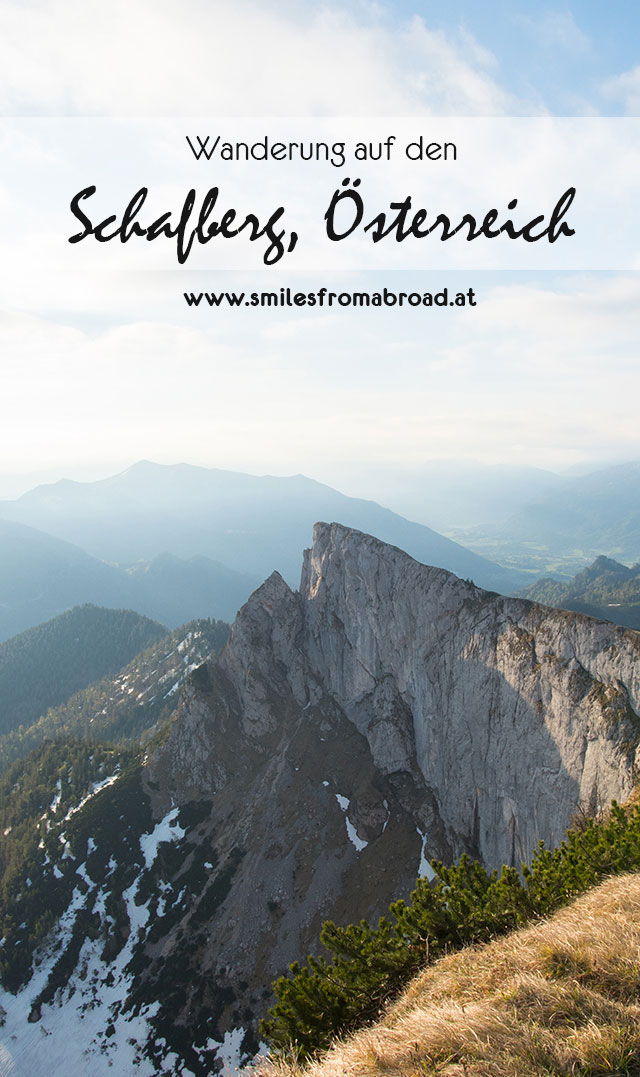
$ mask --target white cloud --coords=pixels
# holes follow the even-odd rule
[[[263,329],[261,335],[264,340],[275,341],[282,341],[310,333],[314,334],[335,323],[335,316],[328,315],[315,317],[306,315],[306,317],[277,321]]]
[[[541,10],[534,17],[523,15],[517,16],[518,20],[525,25],[530,35],[546,48],[559,49],[575,55],[583,55],[592,50],[592,40],[583,32],[577,23],[571,11]]]
[[[555,287],[507,286],[496,288],[477,309],[476,325],[480,333],[495,341],[497,347],[511,354],[511,362],[523,364],[533,360],[535,370],[574,376],[587,373],[590,366],[600,376],[605,362],[609,373],[618,363],[636,365],[640,348],[640,276],[623,276],[570,277],[567,283],[557,282]]]
[[[462,312],[344,311],[320,320],[285,312],[179,311],[181,290],[199,285],[173,274],[110,274],[106,260],[102,284],[110,314],[96,314],[96,281],[51,272],[43,262],[42,247],[60,241],[47,210],[48,234],[28,235],[17,225],[32,220],[35,186],[55,180],[56,156],[34,158],[18,202],[5,200],[14,228],[7,228],[3,293],[16,307],[26,302],[56,313],[49,318],[18,315],[0,321],[0,351],[3,356],[3,418],[0,447],[4,467],[16,470],[82,459],[86,467],[147,457],[169,462],[179,459],[256,471],[304,471],[318,476],[344,458],[412,464],[431,456],[472,456],[559,466],[598,452],[640,453],[637,418],[640,287],[635,277],[567,278],[556,284],[490,287],[468,275],[479,294],[478,308]],[[399,20],[378,4],[364,2],[350,12],[333,5],[318,6],[223,0],[5,0],[0,6],[0,109],[16,114],[224,116],[257,115],[497,115],[531,111],[528,103],[512,99],[497,80],[495,58],[465,31],[437,32],[421,17]],[[570,14],[546,12],[529,27],[544,45],[578,53],[591,47]],[[604,92],[634,113],[640,104],[639,67],[607,82]],[[248,288],[250,276],[228,274],[223,288]],[[472,177],[477,185],[496,183],[488,169]],[[127,323],[105,330],[98,323],[120,317]],[[219,277],[208,277],[199,287],[218,287]],[[616,160],[621,177],[634,174]],[[398,276],[381,282],[400,289]],[[327,281],[305,282],[303,291]]]
[[[605,99],[621,103],[626,115],[640,115],[640,64],[632,69],[617,76],[612,77],[604,82],[601,89]]]
[[[429,29],[422,17],[398,24],[366,5],[357,16],[337,7],[297,8],[227,0],[113,0],[108,5],[98,0],[3,0],[0,16],[0,109],[6,113],[141,115],[398,115],[420,113],[491,114],[523,110],[486,74],[492,58],[469,34],[452,37]]]
[[[274,312],[256,310],[243,317],[231,311],[181,325],[166,321],[137,321],[100,332],[82,332],[72,326],[20,314],[0,321],[0,351],[4,358],[3,405],[0,452],[5,470],[18,470],[80,458],[85,466],[148,457],[171,463],[179,459],[258,472],[304,472],[322,478],[342,460],[362,459],[411,467],[430,457],[472,457],[489,462],[511,461],[557,467],[596,457],[637,456],[640,452],[637,410],[640,361],[640,278],[603,275],[489,287],[477,279],[478,307],[457,313],[382,310],[363,318],[348,309],[326,318],[274,317]]]

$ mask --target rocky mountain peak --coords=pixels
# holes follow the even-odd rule
[[[338,523],[317,522],[314,527],[312,548],[304,551],[300,590],[302,597],[314,599],[323,580],[333,587],[341,577],[360,575],[370,588],[379,583],[379,576],[374,578],[371,574],[372,565],[383,565],[385,574],[391,570],[394,574],[411,571],[411,566],[421,564],[400,549],[362,532]],[[421,565],[421,569],[427,569],[432,580],[438,577],[461,589],[461,594],[469,585],[447,570]]]
[[[382,775],[409,775],[439,807],[433,825],[440,834],[435,853],[470,851],[492,865],[526,858],[540,837],[549,842],[561,834],[576,808],[594,810],[631,791],[638,729],[640,636],[586,617],[488,593],[444,570],[420,564],[398,549],[337,523],[320,523],[315,526],[313,547],[304,554],[300,591],[295,594],[276,572],[251,597],[239,613],[227,648],[210,674],[217,691],[233,697],[238,729],[254,744],[288,734],[290,715],[300,708],[296,721],[310,722],[313,715],[340,712],[365,739],[376,770]],[[210,732],[217,713],[214,706],[206,724]],[[178,728],[189,720],[186,705]]]
[[[222,655],[193,671],[174,719],[136,776],[135,810],[114,803],[112,814],[134,851],[137,865],[111,877],[111,851],[95,833],[69,850],[94,887],[81,899],[129,909],[131,959],[121,977],[135,973],[135,1000],[160,999],[170,978],[171,1013],[166,1007],[149,1019],[152,1050],[182,1050],[180,1036],[188,1029],[190,1069],[204,1075],[219,1043],[237,1027],[252,1030],[268,1006],[272,979],[317,946],[320,926],[327,919],[343,923],[377,919],[396,897],[407,896],[432,857],[450,862],[466,851],[490,867],[526,861],[539,840],[557,844],[577,810],[592,814],[632,793],[640,760],[640,635],[612,624],[487,592],[441,569],[423,565],[395,547],[337,523],[319,523],[304,560],[298,593],[275,572],[254,592],[239,613]],[[174,819],[179,827],[150,860],[149,834],[167,834]],[[144,800],[149,818],[140,834],[139,806]],[[140,929],[135,927],[138,906],[150,912]],[[68,880],[76,869],[65,863]]]
[[[304,558],[299,592],[293,592],[277,572],[255,591],[239,614],[222,656],[198,674],[166,741],[148,764],[148,783],[158,814],[188,800],[211,801],[206,840],[215,845],[220,864],[234,864],[227,895],[210,922],[206,967],[233,963],[235,977],[252,986],[242,996],[253,1014],[265,983],[310,948],[323,919],[376,918],[394,897],[408,893],[417,874],[427,872],[429,856],[450,861],[465,851],[493,866],[527,860],[538,841],[557,843],[576,812],[596,813],[614,797],[624,799],[633,789],[639,755],[640,635],[603,622],[484,591],[446,571],[421,564],[398,549],[337,523],[319,523]],[[229,933],[228,916],[243,926]]]

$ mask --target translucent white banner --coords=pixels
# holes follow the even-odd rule
[[[3,170],[0,192],[5,282],[29,284],[30,274],[101,271],[210,270],[322,271],[351,270],[640,270],[640,119],[548,118],[222,119],[120,120],[104,119],[11,119],[0,122]]]

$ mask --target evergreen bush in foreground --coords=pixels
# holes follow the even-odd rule
[[[584,827],[569,831],[559,848],[552,851],[539,844],[529,866],[523,866],[521,873],[509,866],[489,873],[480,864],[463,855],[458,864],[448,868],[434,860],[435,883],[420,878],[408,902],[396,901],[375,928],[364,922],[342,928],[327,920],[319,937],[329,957],[308,957],[306,965],[291,964],[289,976],[279,978],[274,985],[277,1000],[259,1030],[275,1052],[293,1052],[302,1060],[328,1047],[332,1040],[378,1018],[385,1004],[395,997],[417,972],[445,953],[508,932],[534,918],[544,916],[608,876],[640,869],[640,804],[626,811],[614,801],[609,816],[600,823],[589,820]]]

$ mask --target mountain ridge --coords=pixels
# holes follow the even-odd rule
[[[485,586],[508,591],[523,582],[522,577],[506,570],[422,524],[412,522],[373,501],[347,497],[331,487],[304,476],[263,476],[183,465],[139,463],[116,476],[95,482],[40,486],[12,502],[0,502],[0,517],[16,520],[62,538],[71,539],[95,556],[120,563],[148,560],[165,551],[184,558],[203,554],[231,568],[264,578],[276,567],[291,584],[298,578],[299,554],[316,519],[337,518],[363,531],[377,534],[385,541],[396,544],[424,562],[438,564],[464,577],[471,576]]]
[[[189,560],[170,555],[161,556],[150,562],[133,564],[126,567],[101,560],[75,544],[24,524],[0,518],[0,640],[9,638],[38,625],[78,605],[89,604],[112,608],[127,608],[173,627],[193,618],[213,615],[231,620],[239,607],[259,582],[258,577],[236,572],[209,559]]]
[[[245,851],[233,868],[226,899],[211,924],[212,950],[201,958],[209,974],[232,989],[232,982],[219,978],[219,966],[258,986],[306,949],[321,917],[344,922],[346,894],[350,920],[371,919],[385,910],[362,902],[409,888],[415,867],[434,855],[448,863],[465,851],[490,866],[526,860],[540,838],[555,844],[576,812],[597,813],[614,797],[625,799],[634,787],[640,731],[640,636],[571,612],[552,612],[527,601],[489,594],[449,573],[417,563],[401,551],[340,525],[318,524],[312,550],[305,553],[300,593],[274,572],[238,614],[229,643],[217,662],[195,672],[183,705],[146,770],[145,782],[156,817],[179,803],[211,798],[213,818],[227,819],[223,854],[230,865],[234,847]],[[335,863],[319,853],[338,840],[340,819],[345,850]],[[391,841],[397,860],[390,879],[381,872]],[[274,922],[284,894],[288,895],[286,920]],[[243,997],[250,1013],[260,1004],[250,989]],[[315,831],[312,851],[304,841],[308,827]],[[232,1012],[222,1007],[220,1021],[230,1021]],[[225,929],[225,908],[235,923]],[[266,797],[275,807],[265,815]]]
[[[44,742],[72,736],[86,741],[135,742],[143,733],[147,737],[172,714],[179,702],[179,692],[191,671],[223,647],[230,628],[225,622],[196,619],[171,631],[166,630],[152,643],[115,671],[75,691],[62,701],[38,712],[30,724],[0,732],[0,774],[15,760],[23,757]]]
[[[242,607],[222,655],[190,672],[178,710],[135,768],[120,776],[106,771],[103,786],[67,822],[45,813],[42,850],[34,842],[30,900],[44,893],[70,909],[55,965],[41,964],[37,980],[18,991],[22,1014],[30,998],[34,1023],[56,1021],[56,1004],[73,988],[76,1008],[87,1004],[113,971],[99,1026],[92,1024],[92,1060],[104,1049],[138,1052],[150,1073],[170,1072],[176,1056],[197,1075],[209,1074],[222,1042],[243,1040],[246,1051],[257,1049],[256,1026],[271,997],[268,984],[315,945],[322,922],[374,921],[396,897],[406,896],[433,856],[450,863],[465,851],[489,867],[528,858],[540,837],[555,845],[576,810],[597,816],[614,796],[623,801],[634,788],[640,752],[640,636],[607,623],[487,592],[443,570],[418,563],[401,550],[340,524],[317,524],[312,549],[304,554],[299,592],[275,571]],[[22,928],[17,917],[3,959],[24,954],[38,922]]]
[[[629,567],[601,554],[594,562],[567,582],[561,582],[547,576],[519,592],[521,596],[552,606],[573,610],[614,622],[628,628],[640,630],[640,563]]]
[[[601,554],[630,563],[639,560],[640,546],[640,461],[629,461],[591,471],[584,475],[565,479],[556,486],[535,497],[496,526],[485,523],[478,526],[446,528],[446,532],[487,557],[530,571],[539,565],[537,574],[560,571],[567,576],[581,571],[588,563]]]
[[[31,724],[48,709],[62,703],[75,692],[104,676],[116,672],[144,648],[168,634],[166,627],[130,610],[112,610],[88,604],[72,609],[47,622],[0,643],[0,735],[19,726]]]

